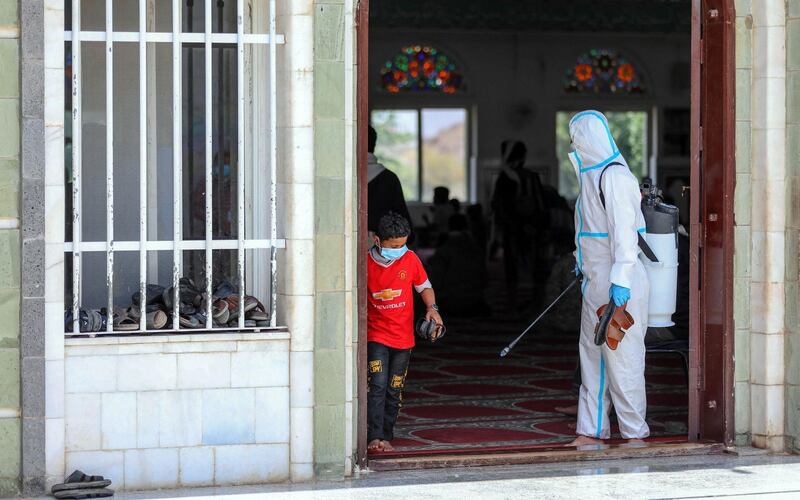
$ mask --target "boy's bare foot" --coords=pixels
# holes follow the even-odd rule
[[[368,443],[368,451],[371,452],[377,452],[384,451],[384,444],[385,442],[379,439],[374,439]]]
[[[383,451],[385,451],[389,452],[394,451],[394,449],[390,442],[385,440],[384,439],[381,443],[383,447]]]
[[[572,416],[577,416],[578,412],[578,405],[571,405],[569,406],[560,406],[553,408],[556,412]]]
[[[604,444],[603,440],[581,435],[569,443],[563,446],[570,447],[574,447],[592,445]]]

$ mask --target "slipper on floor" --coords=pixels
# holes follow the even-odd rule
[[[226,324],[230,318],[230,312],[228,307],[228,303],[224,300],[219,299],[221,300],[217,300],[213,303],[212,312],[213,319],[217,324],[222,325]]]
[[[249,319],[257,321],[269,321],[269,314],[264,306],[257,298],[250,296],[246,296],[245,299],[246,319]],[[250,303],[255,302],[255,306],[251,309],[247,310],[248,301],[250,301]]]
[[[200,308],[203,300],[203,294],[194,284],[192,280],[187,278],[180,278],[179,283],[178,292],[180,315],[190,315]],[[174,287],[165,288],[162,294],[162,299],[168,311],[172,311],[174,307],[174,299],[175,291]]]
[[[129,316],[127,311],[121,307],[115,305],[113,316],[113,329],[116,331],[135,331],[139,329],[139,323],[133,318]]]
[[[163,329],[167,323],[168,319],[167,315],[164,311],[158,310],[152,312],[148,312],[146,316],[146,327],[148,330],[155,329]]]
[[[147,305],[163,304],[163,300],[162,295],[164,290],[163,286],[155,284],[147,284],[145,292]],[[141,296],[140,292],[137,292],[132,295],[132,304],[136,306],[140,305]]]
[[[202,326],[199,320],[195,316],[194,314],[188,315],[181,314],[179,318],[180,324],[181,329],[196,329]]]
[[[104,311],[81,309],[79,311],[80,321],[79,328],[81,333],[88,333],[104,331],[106,330],[107,320],[107,316]],[[65,332],[72,332],[73,320],[72,310],[68,309],[65,313]]]
[[[51,493],[55,494],[55,493],[60,491],[81,489],[98,488],[105,488],[111,484],[111,480],[106,479],[102,476],[88,475],[79,470],[76,470],[66,478],[64,483],[54,485],[51,489]]]
[[[237,319],[239,315],[239,295],[231,295],[223,299],[228,304],[229,318],[231,320]],[[244,306],[245,317],[248,318],[247,313],[258,307],[260,303],[255,297],[245,295]],[[261,306],[263,310],[263,305],[261,305]]]
[[[158,305],[148,305],[146,308],[146,330],[163,329],[166,325],[168,321],[168,316]],[[132,306],[127,309],[127,315],[139,324],[140,318],[141,311],[139,306]]]
[[[95,498],[110,497],[114,495],[114,491],[106,488],[81,488],[83,489],[64,490],[53,493],[53,496],[57,499],[86,499]]]

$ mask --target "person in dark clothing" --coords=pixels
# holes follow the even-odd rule
[[[480,249],[484,259],[486,259],[486,255],[488,239],[488,232],[484,218],[481,204],[475,204],[469,206],[466,211],[469,222],[470,231],[474,240]]]
[[[428,263],[429,276],[432,283],[436,288],[439,301],[443,309],[453,316],[464,317],[471,317],[489,314],[491,312],[485,300],[484,293],[488,280],[487,272],[483,251],[474,240],[469,230],[467,217],[463,214],[453,214],[448,221],[448,232],[443,235],[434,255],[430,259]]]
[[[378,160],[374,154],[377,138],[377,133],[371,125],[369,129],[368,156],[368,230],[374,234],[377,230],[380,219],[385,215],[391,212],[397,213],[411,223],[411,218],[406,203],[400,181],[396,174],[383,166]],[[413,243],[413,228],[409,241]]]
[[[533,251],[537,230],[543,225],[544,207],[542,192],[542,184],[537,173],[524,169],[527,152],[525,143],[507,140],[502,143],[501,150],[503,168],[495,184],[492,205],[496,225],[502,232],[503,256],[509,309],[515,311],[520,267],[526,262],[532,271],[536,268]]]

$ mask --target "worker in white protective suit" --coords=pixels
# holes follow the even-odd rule
[[[649,282],[643,263],[639,259],[638,232],[645,232],[645,223],[641,208],[641,196],[638,182],[615,144],[606,117],[598,111],[585,111],[575,115],[570,122],[571,151],[569,156],[579,178],[580,192],[575,212],[577,271],[583,274],[582,294],[581,331],[579,348],[582,380],[579,396],[577,432],[578,438],[570,444],[574,446],[598,443],[610,437],[609,411],[612,403],[616,412],[622,437],[636,443],[650,434],[646,421],[645,362],[644,338],[648,316]],[[594,342],[594,329],[598,322],[597,310],[612,299],[618,307],[627,303],[626,309],[636,321],[614,351],[605,343],[598,347]],[[600,181],[602,185],[603,202],[601,198]]]

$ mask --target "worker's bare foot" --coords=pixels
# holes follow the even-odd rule
[[[383,451],[385,451],[389,452],[394,451],[394,449],[390,442],[385,440],[382,440],[381,443],[383,447]]]
[[[384,445],[384,441],[383,441],[379,439],[374,439],[368,443],[368,451],[371,452],[380,452],[385,450]]]
[[[574,440],[568,444],[563,446],[570,447],[578,447],[583,446],[604,444],[603,440],[581,435]]]
[[[573,416],[577,416],[578,412],[578,405],[571,405],[569,406],[558,406],[554,408],[555,411],[562,414]]]

